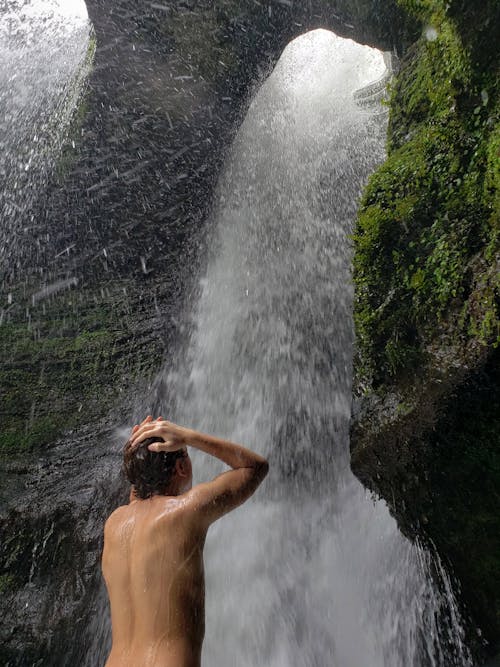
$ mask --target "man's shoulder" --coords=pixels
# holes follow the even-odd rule
[[[105,531],[112,530],[115,526],[123,521],[126,517],[129,512],[129,505],[122,505],[115,509],[108,517],[105,522],[104,527]]]
[[[197,486],[191,490],[179,496],[157,496],[152,499],[134,501],[130,503],[118,507],[110,514],[105,523],[105,531],[112,531],[122,524],[127,521],[133,516],[137,520],[149,520],[169,521],[179,519],[185,520],[188,516],[196,519],[197,515],[196,496]]]
[[[160,521],[174,521],[179,520],[184,521],[190,517],[196,518],[195,506],[192,501],[192,490],[179,496],[171,497],[157,497],[151,504],[151,514]]]

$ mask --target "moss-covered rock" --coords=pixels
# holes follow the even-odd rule
[[[354,421],[352,443],[352,467],[359,477],[388,500],[406,531],[425,533],[452,564],[477,621],[492,642],[500,640],[500,551],[498,541],[500,530],[500,425],[498,421],[500,320],[499,165],[500,98],[499,93],[499,6],[497,2],[473,3],[433,0],[399,0],[403,7],[422,22],[422,37],[407,51],[390,92],[390,119],[387,160],[372,177],[364,195],[355,234],[356,327],[357,339],[356,382],[362,406]]]
[[[363,200],[356,233],[355,277],[357,286],[356,323],[361,359],[368,365],[364,370],[376,384],[425,362],[427,347],[436,335],[436,327],[448,328],[454,337],[473,338],[478,345],[496,345],[500,342],[498,246],[499,212],[498,208],[499,172],[498,161],[499,105],[498,72],[474,61],[473,52],[461,35],[457,23],[444,9],[445,3],[429,3],[440,9],[425,12],[422,4],[417,13],[426,16],[426,27],[420,40],[407,54],[391,92],[391,110],[387,161],[371,179]],[[488,45],[494,38],[491,29],[481,36]]]
[[[41,452],[64,432],[72,430],[88,423],[90,418],[102,417],[115,403],[117,394],[137,381],[144,382],[153,376],[162,359],[163,342],[159,332],[136,331],[147,314],[139,309],[132,318],[129,309],[129,295],[125,296],[120,284],[102,293],[72,285],[58,294],[30,303],[29,322],[26,318],[22,294],[15,294],[14,311],[7,322],[0,326],[0,354],[3,360],[0,370],[0,460],[31,451]]]

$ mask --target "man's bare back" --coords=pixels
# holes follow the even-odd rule
[[[201,647],[204,635],[204,597],[203,548],[206,531],[195,525],[192,512],[187,511],[182,497],[169,499],[157,496],[147,501],[135,501],[116,510],[107,521],[105,529],[105,544],[102,567],[111,603],[111,615],[113,631],[113,648],[106,667],[147,666],[177,667],[181,665],[196,667],[200,664]]]
[[[255,490],[267,472],[267,462],[261,457],[238,445],[179,427],[164,421],[154,422],[149,418],[136,431],[133,447],[146,437],[160,436],[165,442],[149,446],[150,451],[175,451],[188,443],[223,460],[235,468],[210,482],[185,490],[186,478],[190,476],[190,460],[176,462],[176,472],[168,486],[173,495],[157,495],[140,500],[132,490],[130,503],[115,510],[105,524],[102,568],[110,600],[113,637],[113,646],[105,667],[199,667],[205,626],[204,613],[204,580],[203,549],[207,531],[211,523],[246,500]]]

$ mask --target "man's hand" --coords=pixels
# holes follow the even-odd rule
[[[180,426],[164,420],[160,417],[154,421],[150,415],[139,425],[134,426],[129,446],[135,449],[143,442],[152,438],[160,440],[147,445],[151,452],[173,452],[183,449],[188,445],[219,459],[233,469],[219,476],[211,482],[198,485],[186,495],[187,502],[196,510],[196,515],[206,527],[221,516],[238,506],[251,496],[267,474],[269,466],[267,460],[260,455],[236,443]]]
[[[138,425],[137,424],[133,426],[130,437],[127,442],[125,448],[125,453],[129,453],[133,451],[138,448],[139,442],[133,446],[133,442],[136,434],[139,429],[143,426],[151,422],[153,417],[149,415]]]
[[[159,417],[155,421],[150,415],[139,425],[134,426],[132,433],[131,446],[134,450],[145,440],[153,437],[160,438],[164,441],[152,443],[148,446],[149,450],[155,452],[172,452],[180,450],[186,446],[190,431],[188,429],[178,426]]]

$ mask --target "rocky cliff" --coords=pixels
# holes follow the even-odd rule
[[[372,176],[363,200],[355,236],[356,323],[358,344],[356,413],[351,438],[353,470],[366,485],[384,497],[407,533],[425,535],[452,566],[474,618],[493,645],[500,640],[500,412],[499,408],[500,276],[499,208],[500,146],[499,103],[499,3],[480,3],[401,0],[401,5],[421,22],[421,36],[402,58],[401,69],[390,91],[390,123],[387,162]]]
[[[211,198],[225,151],[251,98],[252,91],[271,69],[285,46],[294,37],[314,27],[329,27],[342,35],[389,49],[409,43],[414,26],[392,0],[383,3],[359,2],[233,2],[136,3],[129,0],[88,0],[87,5],[95,33],[95,60],[86,95],[74,119],[57,171],[16,226],[24,232],[10,244],[20,251],[1,267],[3,310],[0,329],[1,453],[0,587],[3,616],[1,661],[7,665],[83,663],[94,627],[90,624],[98,595],[102,520],[121,496],[118,477],[120,437],[115,428],[129,421],[134,410],[152,409],[158,388],[150,389],[157,369],[185,336],[184,303],[192,297],[204,252],[204,237],[210,227]],[[101,627],[103,648],[105,654],[107,634]]]

